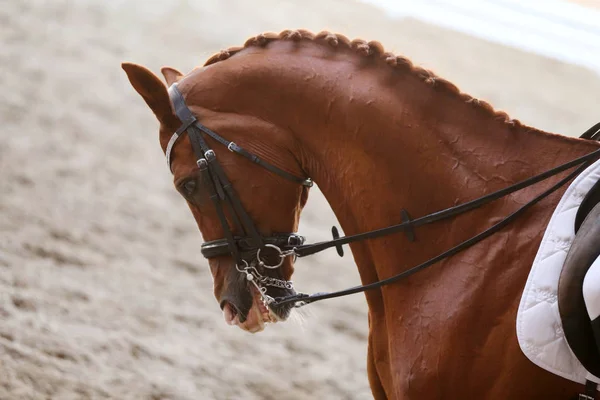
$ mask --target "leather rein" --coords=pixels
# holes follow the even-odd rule
[[[203,180],[208,182],[209,194],[224,231],[224,238],[206,242],[201,245],[201,251],[205,259],[229,255],[233,257],[237,270],[246,276],[247,280],[259,290],[265,303],[273,305],[293,304],[298,307],[321,300],[339,297],[375,289],[391,284],[422,270],[479,242],[502,229],[534,205],[567,183],[600,157],[600,149],[500,190],[465,203],[411,220],[403,209],[403,222],[371,231],[340,237],[336,227],[332,228],[333,240],[304,245],[305,238],[295,233],[279,233],[272,236],[262,236],[241,203],[234,189],[217,160],[215,152],[209,147],[203,136],[204,133],[231,150],[283,178],[310,188],[314,184],[310,178],[297,177],[263,160],[201,124],[186,105],[184,98],[175,82],[168,90],[175,112],[182,124],[171,137],[165,151],[168,165],[171,170],[171,155],[174,144],[183,134],[187,133],[197,159],[196,164]],[[339,255],[343,256],[342,245],[402,232],[413,238],[413,228],[460,215],[554,176],[573,167],[578,167],[558,182],[500,221],[484,231],[421,264],[386,279],[333,292],[312,294],[298,293],[294,295],[273,298],[267,295],[267,286],[293,289],[293,282],[261,275],[262,268],[275,269],[280,267],[286,257],[305,257],[335,246]],[[579,137],[596,141],[600,138],[600,122]],[[223,204],[229,210],[234,226],[244,236],[235,236],[226,218]],[[270,263],[263,254],[267,252],[278,261]]]

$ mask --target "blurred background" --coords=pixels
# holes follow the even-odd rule
[[[299,28],[336,31],[352,38],[381,41],[387,50],[406,56],[459,86],[463,91],[487,101],[525,123],[555,133],[578,135],[600,119],[600,27],[600,1],[435,0],[415,2],[400,0],[306,0],[299,2],[272,0],[51,0],[5,0],[0,8],[0,350],[0,399],[370,399],[366,372],[367,313],[362,294],[312,305],[287,323],[268,326],[265,332],[253,336],[225,324],[213,295],[211,276],[200,254],[200,235],[183,200],[175,191],[158,142],[158,124],[145,104],[130,86],[119,64],[123,61],[141,63],[157,73],[165,64],[187,72],[221,49],[243,44],[247,38],[262,32]],[[298,262],[294,278],[297,289],[308,292],[340,289],[360,282],[350,256],[340,260],[334,250]],[[312,191],[300,230],[312,241],[326,239],[335,218],[317,189]]]

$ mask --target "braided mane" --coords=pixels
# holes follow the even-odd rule
[[[328,46],[335,49],[341,48],[352,49],[361,57],[378,58],[397,70],[414,74],[427,84],[455,95],[464,101],[480,109],[496,119],[514,127],[522,126],[521,122],[510,118],[504,111],[497,111],[488,103],[461,92],[454,84],[442,78],[438,77],[431,71],[414,65],[407,57],[397,56],[389,52],[384,52],[383,46],[377,41],[367,41],[360,39],[350,40],[343,35],[325,31],[315,34],[306,30],[285,30],[280,33],[265,33],[249,38],[242,47],[233,47],[223,50],[209,58],[204,65],[207,66],[227,59],[244,49],[252,46],[263,47],[274,41],[288,40],[295,41],[311,41],[324,46]]]

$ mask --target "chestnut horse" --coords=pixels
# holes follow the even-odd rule
[[[598,143],[547,133],[523,125],[487,104],[460,92],[455,86],[403,58],[384,52],[379,42],[351,41],[338,34],[286,31],[279,34],[265,34],[249,39],[244,46],[222,51],[185,76],[173,68],[162,68],[167,85],[176,84],[191,112],[206,126],[281,170],[297,177],[311,177],[319,186],[347,234],[355,234],[399,223],[401,207],[420,216],[480,197],[596,150]],[[582,386],[544,371],[524,357],[517,342],[515,324],[517,310],[524,285],[547,223],[565,187],[535,205],[510,225],[480,243],[396,284],[365,292],[369,310],[368,375],[374,398],[462,399],[479,398],[491,399],[568,398],[579,392]],[[465,214],[418,228],[416,242],[410,242],[404,232],[350,244],[363,283],[374,282],[394,275],[424,261],[481,232],[566,176],[562,174]],[[213,148],[241,203],[262,235],[295,231],[309,190],[231,152],[207,135],[206,142]],[[261,330],[265,321],[287,318],[290,304],[266,311],[256,290],[243,278],[230,255],[221,255],[208,261],[214,278],[214,292],[228,322],[251,332]],[[221,239],[225,233],[211,200],[206,182],[197,180],[198,167],[189,136],[184,136],[173,146],[171,166],[176,187],[185,197],[205,241]],[[175,114],[165,85],[148,69],[134,64],[122,64],[131,82],[159,120],[162,151],[181,122]],[[294,269],[289,256],[274,275],[288,281]],[[226,217],[233,227],[232,214],[226,209]]]

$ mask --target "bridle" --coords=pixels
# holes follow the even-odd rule
[[[171,137],[165,151],[168,165],[171,170],[171,152],[178,138],[187,132],[197,160],[196,162],[203,181],[208,182],[209,194],[224,232],[225,238],[206,242],[201,245],[201,251],[204,257],[211,258],[227,255],[231,255],[239,272],[245,274],[247,279],[258,289],[266,303],[270,303],[274,300],[266,294],[266,287],[271,286],[289,290],[293,289],[293,282],[261,275],[260,268],[274,269],[280,267],[287,256],[292,256],[293,249],[303,244],[305,239],[295,233],[279,233],[272,236],[262,236],[241,203],[231,184],[217,160],[215,152],[209,147],[203,136],[205,134],[227,147],[227,149],[244,157],[273,173],[293,182],[309,187],[313,185],[312,179],[295,176],[265,161],[234,143],[227,140],[200,123],[185,104],[184,98],[178,88],[176,83],[167,90],[177,116],[183,123]],[[269,264],[260,255],[267,249],[274,251],[279,259],[277,263]],[[235,237],[226,217],[223,204],[229,211],[235,227],[244,235]]]
[[[207,258],[229,255],[233,257],[237,269],[252,284],[257,288],[265,303],[273,305],[293,304],[298,307],[317,301],[367,291],[391,284],[424,269],[477,243],[503,228],[537,203],[567,183],[600,157],[600,149],[500,190],[468,202],[411,220],[406,212],[402,210],[403,222],[371,231],[340,237],[337,228],[332,228],[333,240],[304,245],[305,238],[295,233],[279,233],[272,236],[262,236],[241,203],[231,184],[217,160],[215,152],[209,147],[203,136],[205,134],[227,147],[231,151],[242,156],[273,173],[285,179],[310,188],[314,184],[310,178],[302,178],[291,174],[263,160],[201,124],[187,106],[176,84],[171,85],[168,92],[176,114],[182,124],[171,137],[166,148],[167,163],[170,169],[172,149],[178,138],[187,133],[197,159],[196,163],[204,181],[208,182],[209,193],[224,232],[224,238],[206,242],[201,245],[201,253]],[[427,261],[389,278],[372,283],[329,293],[306,294],[302,293],[274,298],[267,295],[267,286],[293,290],[293,282],[262,275],[263,269],[276,269],[282,265],[286,257],[302,257],[314,254],[335,246],[339,255],[343,256],[342,245],[363,240],[376,238],[404,231],[409,237],[414,239],[414,228],[456,216],[472,210],[577,166],[575,170],[548,189],[488,229]],[[596,141],[600,138],[600,122],[579,137]],[[223,203],[229,211],[235,227],[244,236],[235,236],[226,218]],[[278,261],[270,264],[261,252],[267,251]]]

